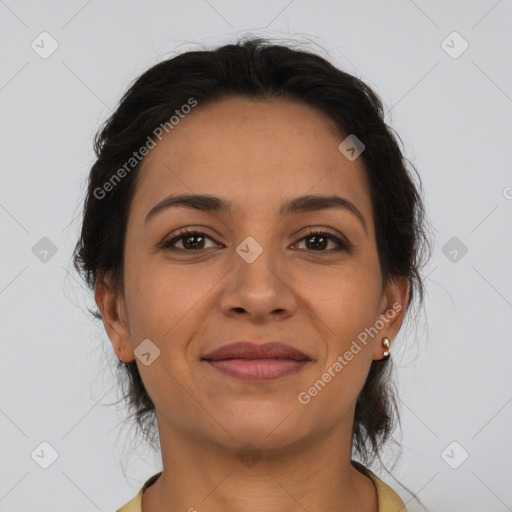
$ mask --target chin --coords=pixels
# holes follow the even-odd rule
[[[308,433],[301,433],[305,426],[303,422],[298,422],[296,415],[290,413],[290,407],[277,408],[274,402],[272,410],[258,410],[254,406],[251,412],[238,412],[231,417],[226,418],[226,422],[220,422],[228,426],[226,430],[232,435],[226,439],[232,449],[238,450],[249,444],[253,445],[261,450],[283,450],[297,442]]]

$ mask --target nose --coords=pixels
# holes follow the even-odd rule
[[[255,250],[255,240],[251,238],[247,244],[241,243],[237,252],[233,252],[233,267],[226,277],[221,294],[220,305],[222,312],[228,316],[238,316],[242,314],[255,322],[263,322],[270,319],[285,319],[297,311],[298,303],[293,287],[293,281],[287,268],[285,260],[270,249],[270,242],[264,246],[257,245],[263,250],[258,254],[259,250]],[[254,259],[245,257],[243,250],[248,248],[257,255]]]

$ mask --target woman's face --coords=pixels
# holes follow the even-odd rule
[[[116,353],[126,362],[135,358],[144,384],[155,405],[161,433],[176,431],[235,449],[249,442],[267,448],[289,446],[313,436],[318,437],[336,427],[350,435],[356,399],[363,387],[372,359],[382,359],[382,336],[394,338],[400,328],[406,297],[406,282],[395,282],[383,291],[368,187],[361,157],[351,161],[337,148],[343,139],[327,117],[303,104],[286,100],[264,102],[235,97],[202,107],[200,103],[146,156],[129,214],[125,244],[124,297],[99,286],[95,295]],[[294,373],[264,381],[247,381],[221,372],[202,359],[208,352],[240,339],[261,343],[273,340],[292,345],[311,359]],[[148,215],[155,206],[173,195],[213,195],[231,209],[168,206]],[[352,209],[326,205],[280,212],[288,202],[308,196],[337,196],[352,204]],[[375,337],[361,334],[391,313]],[[202,234],[176,239],[183,228]],[[334,236],[353,248],[339,247]],[[135,349],[145,340],[142,357]],[[328,234],[310,235],[311,230]],[[397,314],[396,304],[403,306]]]

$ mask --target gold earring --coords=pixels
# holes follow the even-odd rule
[[[382,340],[382,346],[386,349],[383,354],[383,358],[386,359],[390,357],[390,341],[391,341],[388,337],[384,337]]]

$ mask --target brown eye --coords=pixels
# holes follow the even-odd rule
[[[337,236],[325,231],[310,231],[306,237],[302,238],[299,242],[305,241],[307,250],[314,252],[330,252],[343,250],[350,253],[352,248],[352,246],[344,240]],[[335,244],[335,248],[331,250],[325,250],[331,240]]]
[[[345,251],[352,254],[352,245],[343,239],[331,233],[324,231],[310,231],[308,235],[299,240],[299,243],[305,241],[307,252],[330,253],[340,251]],[[214,242],[212,238],[202,232],[187,229],[178,234],[179,235],[162,244],[162,249],[190,252],[200,251],[206,249],[217,246],[205,247],[206,240]],[[334,248],[328,249],[329,243],[334,244]],[[181,242],[181,247],[176,245]]]
[[[205,243],[207,239],[212,240],[211,238],[204,233],[197,231],[193,231],[185,230],[177,236],[163,244],[162,247],[164,249],[179,250],[189,252],[205,249]],[[174,247],[178,242],[182,242],[182,247]]]

